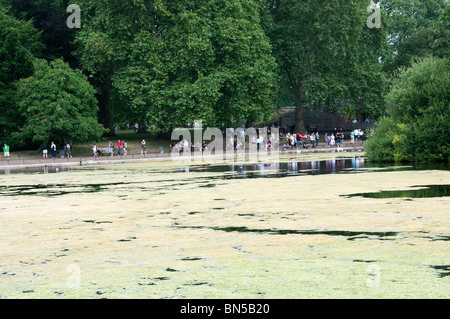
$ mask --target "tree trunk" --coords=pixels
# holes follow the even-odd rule
[[[147,125],[145,120],[143,119],[142,119],[138,121],[138,129],[137,133],[140,134],[148,133],[147,132]]]
[[[297,86],[297,90],[295,93],[295,105],[296,109],[295,114],[295,132],[302,133],[307,133],[305,129],[305,125],[303,117],[303,112],[302,112],[305,100],[304,97],[305,97],[303,87],[303,82],[305,79],[304,70],[302,69],[300,73],[299,81]]]
[[[295,133],[306,133],[304,120],[303,118],[302,107],[297,106],[296,108],[295,115]]]
[[[111,99],[111,88],[108,82],[100,84],[101,94],[98,98],[99,110],[99,122],[106,128],[110,131],[104,135],[110,137],[115,136],[114,123],[113,119],[114,117],[114,112]]]
[[[114,118],[114,110],[115,98],[113,90],[112,81],[112,77],[116,71],[116,67],[115,62],[113,57],[111,57],[110,62],[110,66],[109,73],[106,72],[102,77],[101,75],[101,80],[94,82],[94,86],[96,86],[98,90],[97,98],[98,102],[99,110],[98,115],[99,121],[105,128],[109,129],[109,132],[104,134],[104,136],[109,137],[115,137]]]

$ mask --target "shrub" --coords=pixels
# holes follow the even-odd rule
[[[388,104],[387,117],[381,118],[377,123],[377,127],[367,140],[366,150],[368,157],[375,160],[388,161],[411,161],[448,160],[450,155],[450,60],[431,57],[427,57],[413,63],[410,68],[401,70],[394,81],[391,89],[386,98]]]

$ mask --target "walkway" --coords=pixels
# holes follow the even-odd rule
[[[160,161],[183,160],[184,156],[171,156],[171,153],[161,153],[153,152],[145,155],[138,154],[108,156],[91,157],[51,158],[31,158],[9,159],[2,158],[0,161],[0,169],[20,169],[36,167],[55,166],[55,167],[72,166],[98,165],[109,164],[115,164],[137,162]],[[327,148],[324,142],[317,148],[313,148],[305,149],[301,148],[297,149],[289,149],[285,151],[281,150],[279,154],[296,154],[346,152],[363,152],[364,150],[362,143],[358,142],[352,145],[350,142],[345,142],[342,148],[332,147]],[[228,150],[221,155],[213,155],[203,156],[203,158],[211,158],[216,159],[230,154]],[[270,155],[270,152],[263,152],[260,154]],[[248,154],[254,155],[259,153],[247,153]]]

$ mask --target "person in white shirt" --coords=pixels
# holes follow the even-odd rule
[[[312,147],[313,149],[315,146],[316,137],[314,133],[311,133],[313,134],[309,134],[311,135],[309,136]]]

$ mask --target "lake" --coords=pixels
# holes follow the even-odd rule
[[[448,298],[450,290],[449,219],[449,195],[450,173],[448,164],[383,165],[372,163],[358,153],[283,155],[278,161],[265,157],[256,162],[217,162],[191,165],[171,161],[75,167],[54,167],[4,171],[0,176],[0,251],[0,298],[328,298]]]

